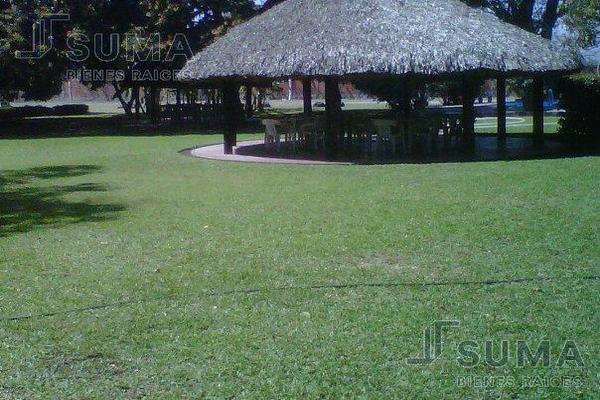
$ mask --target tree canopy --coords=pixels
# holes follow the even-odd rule
[[[563,18],[569,28],[577,35],[579,44],[585,47],[595,44],[600,24],[600,0],[464,0],[470,5],[490,8],[502,19],[533,32],[538,33],[547,38],[552,38],[554,29],[558,20]]]
[[[46,16],[56,11],[49,2],[37,0],[16,1],[12,0],[0,0],[0,96],[10,99],[18,89],[22,91],[27,99],[47,100],[59,91],[62,83],[62,77],[67,65],[64,51],[59,46],[54,46],[42,58],[36,59],[19,58],[14,54],[18,51],[32,51],[32,39],[34,35],[34,22],[44,23]],[[53,43],[64,42],[66,31],[57,27],[44,46],[40,46],[38,50],[45,52],[50,46],[48,41],[52,39]]]
[[[561,11],[563,13],[566,24],[577,34],[577,40],[581,46],[586,47],[594,46],[598,44],[598,36],[600,32],[600,0],[569,0],[562,6]]]
[[[186,60],[182,55],[183,49],[175,56],[168,51],[175,42],[196,52],[209,43],[226,28],[237,21],[249,18],[257,10],[252,0],[99,0],[92,2],[83,2],[79,0],[0,0],[0,89],[5,97],[18,90],[25,93],[26,98],[44,100],[59,92],[66,68],[84,68],[96,71],[131,71],[135,68],[152,68],[159,71],[180,69]],[[53,49],[41,59],[20,60],[15,57],[15,51],[31,49],[34,23],[53,13],[59,12],[70,14],[70,21],[54,25]],[[127,52],[125,37],[132,38],[143,56],[144,49],[155,50],[150,44],[156,39],[160,49],[160,58],[151,57],[147,60],[133,59]],[[95,79],[89,83],[98,86],[108,83],[116,83],[103,73],[106,79]],[[115,43],[118,51],[114,55],[110,50],[115,50]]]

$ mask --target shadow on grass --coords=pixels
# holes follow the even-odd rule
[[[176,294],[150,297],[92,305],[85,307],[66,309],[50,312],[16,316],[0,317],[0,322],[11,322],[76,314],[112,308],[119,308],[139,304],[161,301],[169,301],[203,297],[219,297],[237,295],[252,295],[258,293],[269,293],[299,291],[323,291],[354,289],[387,289],[404,288],[425,289],[431,287],[439,287],[466,286],[479,287],[503,285],[512,285],[534,283],[538,284],[556,282],[562,282],[566,285],[575,281],[600,281],[600,276],[596,275],[576,277],[541,277],[519,278],[500,280],[468,281],[397,282],[379,283],[346,283],[303,286],[288,286],[253,288],[245,288],[220,291],[211,290],[203,293],[186,295]]]
[[[58,166],[26,169],[0,171],[0,237],[5,237],[13,234],[29,232],[35,229],[46,227],[56,227],[75,223],[104,221],[114,219],[125,207],[118,204],[100,204],[89,202],[66,201],[63,196],[80,193],[106,192],[109,188],[103,184],[89,183],[70,185],[36,186],[36,181],[47,182],[56,179],[85,176],[100,171],[100,167],[89,165],[74,165],[72,166]]]
[[[503,146],[498,143],[497,137],[491,136],[477,135],[475,139],[475,149],[471,152],[464,153],[456,143],[453,147],[444,148],[443,138],[437,138],[435,150],[429,154],[425,154],[423,149],[418,153],[402,155],[393,155],[390,148],[386,149],[366,150],[355,145],[350,149],[346,148],[340,150],[338,156],[328,156],[323,150],[317,151],[302,151],[286,143],[281,143],[279,150],[274,146],[267,147],[264,143],[239,143],[235,155],[273,159],[276,164],[278,159],[329,162],[338,162],[359,165],[416,164],[459,163],[494,161],[531,160],[558,159],[595,156],[600,154],[599,150],[592,148],[575,149],[566,142],[547,137],[542,148],[535,147],[531,137],[508,137]],[[252,162],[251,158],[244,162]],[[231,161],[239,162],[238,158]]]

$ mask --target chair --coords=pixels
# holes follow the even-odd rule
[[[280,121],[275,120],[271,119],[266,119],[261,121],[265,128],[265,133],[264,142],[267,148],[271,148],[273,144],[276,145],[277,151],[280,151],[281,135],[277,128],[278,125],[280,125]]]
[[[298,151],[297,150],[298,131],[296,127],[296,119],[291,119],[289,120],[279,121],[278,129],[280,136],[283,136],[285,141],[287,145],[291,147],[294,152]]]
[[[359,149],[359,152],[370,152],[371,146],[372,136],[374,129],[370,124],[368,120],[353,116],[351,120],[350,119],[346,125],[347,144],[351,151],[356,145]]]
[[[325,142],[325,138],[324,125],[322,121],[316,118],[308,118],[300,123],[300,126],[298,131],[301,139],[307,148],[310,143],[312,146],[315,151],[324,148]]]
[[[449,130],[450,143],[454,142],[456,145],[460,143],[462,138],[463,132],[463,124],[461,116],[456,115],[450,117]]]
[[[393,120],[381,119],[373,119],[372,123],[376,129],[377,133],[377,147],[386,143],[390,143],[392,150],[392,154],[395,155],[397,154],[397,139],[396,135],[394,131],[398,125],[397,121]]]
[[[436,113],[426,112],[421,112],[416,115],[415,122],[415,136],[420,147],[424,150],[425,154],[433,154],[437,148],[437,142],[441,128],[443,127],[442,117]]]
[[[308,146],[309,138],[311,129],[308,129],[304,126],[310,124],[314,121],[314,117],[307,117],[299,116],[293,119],[294,124],[294,128],[296,132],[297,137],[296,139],[299,145],[302,149],[306,149]]]

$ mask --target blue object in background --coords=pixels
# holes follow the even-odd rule
[[[524,100],[518,99],[517,100],[508,102],[506,103],[507,111],[520,112],[525,112],[525,109],[523,101]],[[553,95],[550,100],[544,100],[544,111],[548,111],[555,110],[559,108],[559,102],[553,98]]]
[[[522,100],[516,100],[514,101],[507,101],[506,104],[507,111],[519,112],[523,112],[525,111],[524,104]]]

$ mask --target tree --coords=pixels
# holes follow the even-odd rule
[[[24,91],[27,98],[45,100],[58,93],[67,68],[83,68],[97,73],[93,80],[83,76],[81,80],[95,88],[112,83],[125,110],[130,112],[132,99],[126,99],[124,93],[131,84],[132,74],[136,69],[150,72],[152,77],[160,77],[162,72],[169,71],[171,79],[186,61],[181,52],[181,46],[197,51],[211,42],[214,37],[237,21],[247,18],[256,11],[253,0],[97,0],[93,2],[83,2],[79,0],[0,0],[0,89],[5,96],[16,91]],[[54,48],[40,60],[22,60],[15,58],[14,51],[30,49],[33,35],[33,24],[48,15],[59,11],[70,14],[70,23],[58,24],[53,34]],[[156,34],[160,35],[160,58],[144,58],[155,49],[138,52],[143,57],[133,58],[128,54],[125,37],[129,37],[142,50]],[[168,51],[172,45],[180,43],[176,56]],[[115,76],[110,71],[124,72]],[[151,84],[151,79],[139,83]]]
[[[282,2],[286,0],[266,0],[263,5],[261,11],[263,12],[269,9]]]
[[[358,78],[353,81],[354,86],[360,91],[368,94],[388,103],[391,109],[395,112],[405,112],[425,108],[427,105],[427,97],[425,81],[423,79],[399,77],[377,77],[373,78]]]
[[[560,0],[548,0],[544,13],[542,17],[541,26],[541,34],[543,38],[551,39],[553,35],[553,31],[559,16],[558,11],[559,4]]]
[[[126,113],[131,113],[133,102],[137,97],[131,89],[146,85],[155,91],[157,87],[173,85],[175,74],[192,54],[211,42],[213,38],[236,21],[247,18],[255,12],[254,3],[250,0],[125,0],[120,2],[107,0],[96,1],[86,6],[81,11],[80,1],[70,0],[69,8],[74,11],[76,28],[71,35],[82,37],[94,44],[97,50],[78,62],[79,67],[95,71],[106,71],[100,78],[87,82],[96,87],[111,83],[115,89],[115,97],[119,99]],[[112,36],[119,39],[117,53],[109,55],[98,54],[98,41],[108,50]],[[110,71],[121,71],[117,76],[109,74]]]
[[[9,23],[10,17],[8,1],[0,0],[0,100],[9,98],[10,91],[8,89],[8,83],[6,77],[6,75],[10,67],[10,57],[6,56],[10,53],[11,46],[9,38],[10,33],[9,30]]]
[[[47,100],[59,92],[62,85],[62,78],[67,66],[64,49],[58,43],[65,43],[66,32],[65,27],[58,24],[54,25],[52,38],[46,37],[46,47],[41,46],[38,50],[45,51],[49,46],[49,40],[53,40],[53,47],[41,58],[16,58],[16,51],[32,50],[32,39],[34,35],[34,24],[39,23],[43,24],[48,22],[47,16],[57,11],[52,2],[39,0],[0,0],[0,96],[9,99],[14,98],[17,91],[23,91],[25,99]]]
[[[515,25],[528,31],[540,34],[548,39],[552,37],[552,31],[559,17],[558,9],[560,0],[543,0],[539,1],[533,0],[464,0],[468,5],[476,7],[484,7],[493,10],[500,19]],[[544,8],[541,20],[535,19],[535,10],[540,7]]]
[[[583,47],[590,47],[598,44],[597,39],[600,32],[600,0],[568,0],[561,6],[561,12],[564,16],[565,21],[568,27],[577,34],[577,42]]]
[[[130,81],[131,66],[124,56],[123,48],[125,35],[143,22],[144,15],[139,0],[124,0],[120,1],[102,0],[91,2],[82,2],[75,0],[64,0],[63,9],[71,15],[71,30],[68,38],[69,58],[72,69],[93,73],[94,77],[83,73],[78,76],[82,83],[88,84],[92,90],[108,84],[115,88],[115,96],[121,103],[123,109],[127,114],[131,113],[134,97],[127,99],[125,95],[125,83]],[[119,70],[118,74],[111,72]]]

